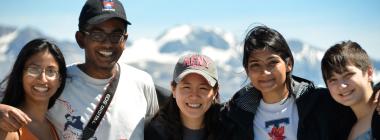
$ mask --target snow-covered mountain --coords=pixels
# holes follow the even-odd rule
[[[39,38],[45,38],[54,41],[59,47],[63,53],[68,64],[75,62],[84,60],[83,54],[83,50],[79,48],[75,42],[65,41],[59,41],[45,35],[36,29],[30,28],[19,29],[14,27],[4,26],[0,26],[0,68],[1,66],[0,73],[0,78],[2,81],[4,77],[9,74],[9,72],[14,63],[15,59],[23,46],[28,42],[34,39]]]
[[[242,58],[241,41],[236,40],[233,34],[220,29],[196,27],[188,25],[181,25],[169,29],[165,31],[159,37],[152,39],[143,39],[135,40],[131,42],[127,42],[127,47],[119,61],[126,62],[150,73],[156,83],[169,89],[169,84],[172,79],[172,75],[175,63],[181,55],[192,52],[205,54],[212,58],[217,63],[219,76],[220,80],[222,100],[225,101],[229,98],[248,81],[241,63]],[[54,40],[31,28],[21,29],[10,27],[0,26],[0,80],[8,73],[15,58],[23,45],[27,42],[38,37],[45,37]],[[289,45],[292,49],[295,60],[295,65],[293,74],[309,79],[320,85],[324,85],[321,75],[320,68],[320,61],[325,51],[296,39],[288,40]],[[83,51],[79,48],[75,42],[63,41],[55,41],[62,50],[68,64],[76,62],[82,62],[84,58]],[[375,81],[380,81],[380,72],[378,69],[375,79]],[[380,61],[374,61],[375,68],[380,69]]]
[[[45,38],[51,40],[56,43],[63,52],[66,57],[66,61],[71,63],[77,61],[82,60],[83,52],[78,46],[75,42],[65,41],[59,41],[45,35],[39,31],[35,29],[29,27],[29,28],[20,29],[12,27],[10,27],[0,26],[0,52],[2,56],[12,57],[16,57],[21,49],[25,44],[33,39],[40,38]],[[7,58],[8,60],[13,61],[15,61],[14,60]],[[3,32],[6,31],[8,32]]]

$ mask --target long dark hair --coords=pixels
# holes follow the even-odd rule
[[[277,31],[268,27],[264,26],[256,26],[249,31],[246,36],[244,42],[243,58],[243,62],[242,62],[247,74],[248,74],[248,59],[250,56],[250,54],[257,50],[269,50],[275,53],[280,56],[283,61],[287,64],[291,64],[292,68],[291,71],[287,72],[286,75],[286,81],[285,81],[289,91],[292,92],[291,84],[292,72],[294,65],[294,59],[291,51],[286,41],[282,35]]]
[[[163,128],[167,128],[164,132],[169,139],[174,140],[182,140],[183,138],[183,129],[181,129],[185,126],[181,123],[180,112],[180,110],[173,95],[171,95],[165,104],[156,114],[153,118],[152,121],[157,121],[165,127]],[[203,121],[205,124],[204,126],[205,132],[206,130],[204,139],[209,140],[215,139],[216,135],[218,117],[220,106],[220,99],[218,91],[218,83],[216,83],[216,84],[213,88],[216,93],[215,99],[210,107],[206,113]],[[177,83],[173,81],[171,84],[173,87],[177,87]]]
[[[4,92],[5,94],[2,103],[16,107],[18,107],[24,102],[25,98],[25,93],[22,82],[23,80],[23,73],[26,61],[31,57],[36,54],[40,52],[47,51],[52,55],[57,62],[59,66],[59,72],[61,84],[54,95],[49,99],[48,109],[50,109],[54,104],[56,100],[62,92],[64,88],[66,80],[66,64],[63,55],[58,47],[53,43],[45,39],[34,39],[26,44],[21,50],[17,57],[12,69],[11,73],[0,83],[2,87],[5,83],[6,84]]]

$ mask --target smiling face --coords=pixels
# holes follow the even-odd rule
[[[286,73],[290,71],[292,67],[291,68],[291,63],[287,63],[278,55],[268,50],[256,50],[251,53],[248,59],[248,64],[246,70],[247,74],[251,81],[251,84],[260,91],[263,95],[264,100],[270,101],[273,96],[279,95],[287,92],[287,88],[285,83],[286,79]]]
[[[358,68],[350,64],[346,66],[346,70],[345,70],[341,73],[339,73],[333,72],[331,77],[327,78],[326,82],[331,95],[337,102],[346,106],[354,106],[361,103],[366,103],[369,99],[372,94],[371,82],[373,73],[373,69],[372,68],[368,68],[368,70],[364,71],[364,72]]]
[[[216,95],[216,91],[211,87],[205,78],[200,75],[193,73],[187,75],[175,86],[177,87],[172,87],[173,96],[174,96],[178,106],[180,110],[180,114],[182,121],[186,121],[188,120],[195,121],[193,120],[202,122],[205,115],[205,114],[210,107]]]
[[[25,102],[28,103],[32,102],[39,103],[48,104],[49,100],[56,92],[60,85],[59,66],[57,62],[52,55],[47,50],[35,54],[28,59],[25,64],[23,75],[23,86],[25,93]],[[40,73],[37,72],[42,70],[42,72]]]
[[[118,19],[113,18],[96,25],[92,25],[87,28],[85,32],[81,32],[77,33],[77,40],[81,47],[85,49],[86,63],[85,61],[86,73],[87,73],[96,78],[106,78],[99,75],[99,71],[106,70],[104,71],[109,71],[113,69],[116,63],[120,57],[125,47],[125,43],[127,36],[121,37],[119,42],[110,41],[115,39],[115,35],[120,34],[122,35],[125,34],[125,27],[124,22]],[[103,34],[107,34],[105,39],[99,42],[99,34]]]

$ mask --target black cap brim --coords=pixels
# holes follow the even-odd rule
[[[87,21],[88,24],[93,25],[98,24],[113,18],[117,18],[122,20],[122,21],[126,23],[126,25],[131,25],[131,24],[128,20],[124,19],[117,15],[113,14],[104,14],[102,15],[101,15],[94,17]]]

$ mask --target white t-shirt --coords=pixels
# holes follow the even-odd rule
[[[119,63],[120,69],[120,76],[118,85],[115,93],[110,105],[107,110],[94,135],[95,138],[99,140],[114,140],[118,139],[129,140],[144,140],[144,119],[148,116],[153,115],[158,109],[158,103],[152,78],[149,74],[123,63]],[[88,121],[90,119],[106,88],[110,79],[94,79],[83,72],[75,65],[69,66],[67,71],[68,79],[67,77],[65,88],[62,94],[57,100],[54,106],[49,110],[48,115],[49,120],[53,123],[62,139],[77,139],[81,137],[82,132]]]
[[[265,103],[262,98],[253,122],[254,135],[254,139],[261,140],[296,140],[297,138],[298,120],[299,120],[297,107],[295,101],[293,97],[289,97],[284,99],[278,103],[270,104]]]

